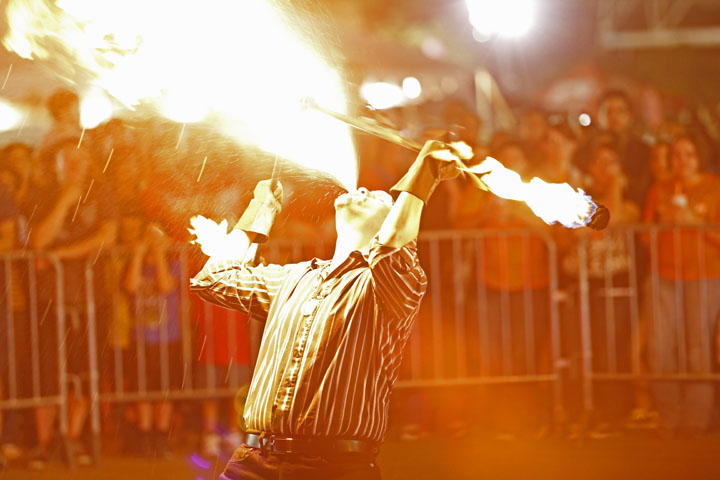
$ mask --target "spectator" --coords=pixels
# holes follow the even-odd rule
[[[712,369],[710,333],[715,331],[717,315],[720,310],[720,251],[718,235],[715,231],[702,232],[702,227],[720,222],[720,178],[706,172],[694,140],[685,136],[674,140],[671,150],[672,179],[655,183],[649,193],[644,216],[646,222],[671,225],[659,230],[656,245],[650,247],[655,251],[657,261],[652,263],[656,287],[651,289],[653,320],[649,328],[650,349],[649,363],[654,374],[675,374],[685,372],[697,374],[710,373]],[[660,426],[664,434],[670,435],[679,431],[695,435],[705,432],[709,428],[714,402],[714,388],[710,383],[662,381],[653,385],[655,403],[660,415]]]
[[[79,143],[83,135],[80,119],[80,109],[79,98],[76,93],[66,89],[59,89],[52,94],[47,102],[47,107],[53,121],[53,125],[51,129],[45,136],[38,150],[40,158],[44,158],[47,153],[52,151],[60,143],[72,139]]]
[[[179,262],[170,259],[168,238],[157,225],[148,224],[143,231],[143,236],[135,242],[125,278],[125,289],[130,295],[131,310],[133,314],[135,348],[131,347],[137,354],[137,374],[132,387],[142,393],[148,392],[155,395],[166,395],[168,391],[180,389],[183,375],[180,337],[179,306],[179,284],[182,278]],[[137,418],[140,435],[139,452],[155,457],[166,457],[170,454],[169,439],[173,408],[172,401],[162,399],[140,401],[137,405]]]
[[[630,297],[617,295],[620,290],[627,291],[630,286],[629,273],[633,262],[625,231],[610,231],[598,232],[575,231],[576,236],[585,236],[587,257],[585,265],[589,282],[588,289],[590,295],[589,324],[593,356],[593,372],[605,374],[630,373]],[[589,191],[595,201],[607,206],[612,213],[611,226],[628,226],[638,221],[640,214],[638,207],[626,198],[627,179],[621,169],[618,151],[612,143],[597,146],[588,166],[591,182]],[[592,438],[604,438],[619,434],[631,409],[631,390],[628,384],[622,381],[604,381],[594,384],[594,405]],[[578,262],[577,249],[574,243],[568,250],[562,261],[563,271],[569,276],[578,278]]]
[[[531,234],[489,235],[483,242],[483,268],[481,280],[487,292],[486,319],[488,326],[489,370],[484,373],[494,376],[536,375],[549,370],[549,260],[547,248],[541,237]],[[510,386],[498,386],[491,395],[491,415],[499,431],[499,438],[509,439],[521,434],[546,432],[549,424],[549,403],[548,392],[540,387]],[[547,226],[534,215],[526,204],[490,196],[479,214],[483,227],[494,229],[531,229],[544,230]],[[530,168],[524,145],[516,142],[507,142],[495,153],[502,164],[526,177]],[[532,395],[533,402],[526,401]]]
[[[670,157],[671,145],[666,142],[658,142],[653,148],[651,152],[650,163],[650,171],[653,184],[659,182],[668,181],[672,176],[672,172],[670,162]]]
[[[207,457],[217,457],[224,451],[233,451],[241,445],[245,438],[238,423],[238,414],[235,410],[234,395],[228,395],[248,386],[250,377],[250,347],[248,317],[244,314],[201,302],[195,296],[194,303],[198,328],[197,332],[199,359],[196,380],[198,388],[223,392],[222,398],[208,398],[202,402],[202,422],[203,426],[202,445],[202,454]],[[226,413],[226,423],[222,426],[221,417],[222,412]]]
[[[650,173],[648,167],[650,152],[648,147],[638,135],[634,128],[636,124],[629,96],[623,90],[608,90],[600,100],[599,113],[599,122],[602,128],[611,134],[619,152],[622,169],[628,177],[633,179],[633,188],[627,192],[628,199],[634,202],[639,206],[643,206],[650,182]]]
[[[94,179],[100,177],[92,169],[92,159],[86,147],[78,148],[78,138],[68,138],[54,146],[46,155],[54,167],[52,180],[43,189],[33,189],[33,198],[28,203],[38,207],[29,225],[29,242],[32,249],[45,249],[62,263],[67,333],[65,340],[67,355],[67,368],[75,387],[69,409],[69,436],[78,461],[86,464],[90,460],[80,440],[88,405],[87,399],[81,385],[87,374],[87,334],[85,265],[88,260],[96,258],[104,247],[111,247],[115,239],[116,225],[114,210],[116,206],[110,187]],[[58,395],[58,339],[55,334],[57,317],[51,319],[54,309],[50,309],[55,292],[54,271],[46,261],[39,261],[38,266],[38,296],[41,312],[48,308],[49,316],[42,324],[40,334],[42,395],[47,396]],[[36,408],[36,421],[38,446],[30,457],[32,468],[44,468],[52,438],[52,430],[57,413],[55,408],[46,406]]]

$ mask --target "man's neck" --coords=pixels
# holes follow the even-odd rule
[[[346,231],[338,234],[334,253],[332,259],[330,269],[333,271],[348,258],[351,252],[358,250],[363,253],[367,253],[369,243],[365,235],[351,231]]]

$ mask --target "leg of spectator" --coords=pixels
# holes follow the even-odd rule
[[[658,296],[651,300],[657,303],[651,331],[651,347],[650,358],[652,374],[670,374],[677,373],[678,364],[676,348],[677,340],[677,319],[675,315],[675,286],[673,281],[660,279],[659,283]],[[677,381],[658,381],[653,384],[654,399],[660,416],[660,425],[663,430],[669,433],[675,430],[679,423],[681,403],[681,387]]]
[[[711,358],[709,344],[709,336],[704,332],[714,332],[714,327],[707,319],[714,318],[720,304],[720,290],[715,286],[720,285],[717,280],[709,280],[707,287],[711,286],[716,288],[708,288],[707,301],[703,297],[701,289],[705,288],[701,281],[687,282],[685,299],[686,333],[688,345],[688,373],[706,374],[711,372]],[[699,433],[706,431],[710,425],[714,403],[714,386],[709,382],[691,382],[686,385],[683,412],[682,427],[687,428],[690,432]],[[706,321],[705,327],[701,324]]]

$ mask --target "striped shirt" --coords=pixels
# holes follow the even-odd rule
[[[330,261],[317,260],[287,265],[250,266],[234,260],[210,261],[191,281],[191,290],[209,302],[245,312],[266,322],[263,337],[244,412],[244,419],[249,429],[290,437],[319,436],[360,439],[382,442],[386,430],[390,391],[397,378],[403,350],[428,282],[418,260],[415,241],[400,249],[384,246],[374,241],[367,256],[356,250],[334,271],[329,272]]]

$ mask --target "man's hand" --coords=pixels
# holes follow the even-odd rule
[[[242,230],[246,232],[253,243],[261,243],[267,240],[276,216],[281,210],[283,195],[283,191],[281,183],[277,181],[272,189],[272,180],[262,180],[256,186],[254,192],[254,197],[238,222],[234,228]]]
[[[472,157],[471,153],[463,152],[451,145],[435,140],[429,140],[424,145],[417,158],[403,178],[391,189],[394,191],[407,192],[419,198],[426,204],[435,188],[440,181],[456,177],[461,172],[460,168],[464,165],[461,159]]]

